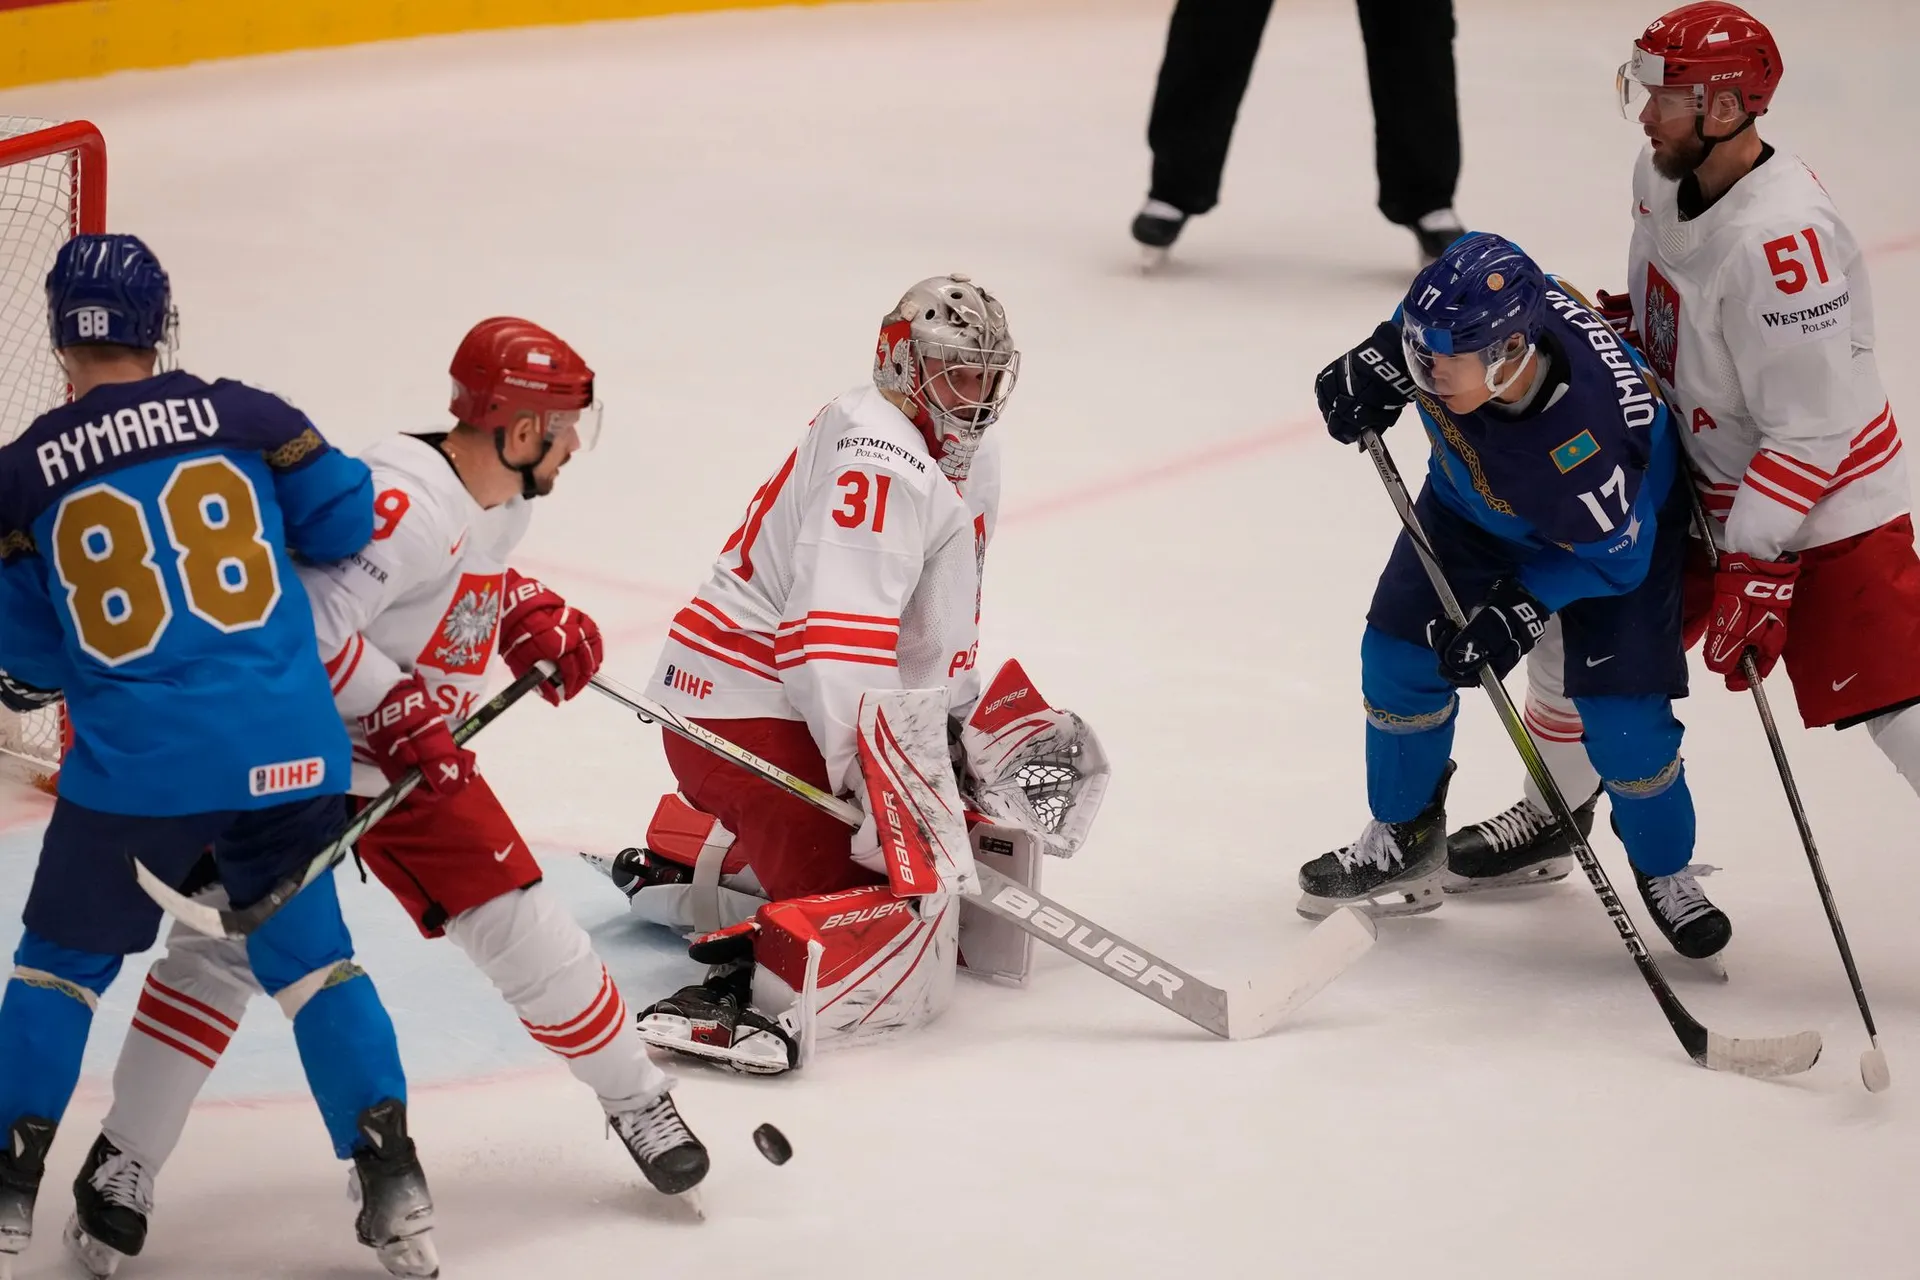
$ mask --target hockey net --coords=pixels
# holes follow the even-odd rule
[[[41,414],[69,398],[68,382],[50,347],[44,284],[59,248],[74,235],[105,231],[105,144],[96,128],[84,122],[59,123],[27,117],[0,116],[0,445],[13,440]],[[0,773],[50,787],[68,736],[62,707],[54,707],[21,716],[0,708]]]

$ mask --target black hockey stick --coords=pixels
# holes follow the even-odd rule
[[[1877,1030],[1797,786],[1753,653],[1750,647],[1741,656],[1741,670],[1750,688],[1830,927],[1870,1042],[1870,1048],[1861,1054],[1860,1067],[1862,1082],[1870,1092],[1879,1092],[1890,1086],[1890,1070],[1885,1054],[1877,1042]],[[1691,476],[1685,473],[1675,481],[1687,485],[1697,532],[1706,546],[1710,567],[1717,571],[1722,556],[1712,533],[1713,527]]]
[[[1143,995],[1207,1031],[1229,1040],[1259,1036],[1324,988],[1372,946],[1376,935],[1370,918],[1350,907],[1331,913],[1287,958],[1287,965],[1276,973],[1215,988],[1033,889],[1026,888],[991,867],[975,863],[982,892],[963,901],[1011,923],[1037,940]],[[590,686],[637,716],[726,759],[853,828],[862,825],[862,810],[630,690],[596,675]]]
[[[242,940],[257,930],[304,889],[347,857],[353,846],[366,831],[396,808],[424,779],[416,767],[409,770],[351,819],[339,836],[308,862],[304,869],[281,880],[261,899],[243,908],[219,908],[191,899],[159,878],[136,858],[129,858],[140,887],[173,917],[206,936]],[[543,662],[491,699],[451,732],[456,744],[464,744],[530,691],[553,676],[553,666]]]
[[[1529,774],[1570,839],[1575,856],[1684,1049],[1694,1061],[1709,1068],[1760,1077],[1796,1074],[1810,1069],[1820,1056],[1823,1041],[1816,1030],[1770,1038],[1735,1038],[1707,1029],[1684,1008],[1658,967],[1574,818],[1570,807],[1499,677],[1490,666],[1481,668],[1480,680]],[[1425,534],[1397,468],[1376,432],[1366,431],[1361,439],[1396,509],[1405,530],[1449,619],[1459,628],[1468,621]]]

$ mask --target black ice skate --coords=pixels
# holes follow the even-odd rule
[[[1429,265],[1438,259],[1449,245],[1465,233],[1457,214],[1449,207],[1424,214],[1411,228],[1417,240],[1421,268]]]
[[[435,1213],[426,1180],[407,1129],[405,1104],[390,1099],[366,1109],[358,1118],[357,1126],[364,1143],[354,1152],[350,1194],[361,1206],[355,1222],[359,1241],[374,1248],[383,1266],[394,1276],[427,1279],[439,1276],[437,1252],[431,1236]]]
[[[1309,919],[1323,919],[1341,906],[1355,905],[1374,918],[1420,914],[1436,909],[1442,902],[1441,884],[1446,858],[1445,797],[1454,766],[1450,761],[1428,805],[1412,819],[1401,823],[1369,822],[1356,842],[1303,865],[1298,876],[1302,894],[1296,910]]]
[[[1664,936],[1677,953],[1688,959],[1703,960],[1717,956],[1728,944],[1733,930],[1727,915],[1708,900],[1698,885],[1698,877],[1712,872],[1715,868],[1695,865],[1668,876],[1649,877],[1634,868],[1634,877],[1644,903]]]
[[[153,1184],[151,1174],[137,1159],[117,1148],[103,1135],[97,1138],[73,1185],[75,1208],[68,1221],[63,1239],[70,1253],[91,1275],[103,1280],[113,1275],[122,1259],[139,1255],[142,1250],[153,1205]]]
[[[13,1260],[26,1249],[31,1237],[33,1212],[45,1167],[45,1159],[58,1127],[51,1121],[29,1116],[18,1119],[10,1129],[8,1147],[0,1153],[0,1280],[11,1280]]]
[[[1169,250],[1180,234],[1188,217],[1185,212],[1164,202],[1149,198],[1133,222],[1130,233],[1142,249],[1143,265],[1150,268],[1160,265],[1166,260]]]
[[[751,965],[730,967],[639,1012],[638,1025],[643,1039],[649,1044],[683,1055],[713,1062],[747,1074],[777,1074],[798,1066],[799,1044],[787,1028],[750,1006]]]
[[[664,885],[691,883],[693,876],[692,868],[655,855],[645,848],[627,848],[610,857],[583,852],[579,855],[587,864],[607,877],[630,900],[643,889]]]
[[[710,1162],[707,1150],[682,1119],[670,1093],[665,1093],[643,1106],[608,1115],[608,1126],[618,1135],[649,1182],[664,1195],[679,1195],[692,1190],[707,1174]]]
[[[1549,813],[1537,808],[1525,797],[1506,811],[1453,833],[1448,839],[1448,868],[1442,884],[1447,893],[1458,894],[1556,882],[1569,876],[1575,865],[1572,834]],[[1572,812],[1582,838],[1591,834],[1599,792]]]

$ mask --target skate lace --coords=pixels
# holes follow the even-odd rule
[[[1522,846],[1552,824],[1552,817],[1537,810],[1524,799],[1507,810],[1475,825],[1495,851],[1503,853]]]
[[[124,1152],[117,1152],[102,1163],[90,1180],[93,1187],[112,1203],[133,1209],[144,1215],[150,1214],[153,1207],[153,1180],[149,1171],[133,1156]]]
[[[1393,837],[1390,824],[1371,819],[1354,843],[1334,852],[1343,871],[1351,870],[1354,866],[1363,863],[1371,863],[1383,871],[1389,871],[1402,860],[1402,853]]]
[[[1667,876],[1650,878],[1649,887],[1656,907],[1675,928],[1683,926],[1715,909],[1697,883],[1697,877],[1711,874],[1718,869],[1708,865],[1696,865]]]
[[[626,1144],[644,1159],[652,1159],[669,1150],[693,1143],[695,1139],[691,1131],[679,1115],[670,1095],[663,1095],[647,1106],[633,1110],[609,1115],[608,1122]]]

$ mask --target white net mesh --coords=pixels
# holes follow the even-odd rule
[[[45,278],[60,247],[78,228],[78,197],[82,160],[75,150],[34,158],[19,158],[35,148],[25,142],[52,123],[28,117],[0,116],[0,444],[14,439],[41,414],[68,398],[67,381],[51,350],[46,321]],[[52,708],[20,717],[0,708],[0,757],[6,772],[38,780],[57,767],[62,745],[61,711]]]

